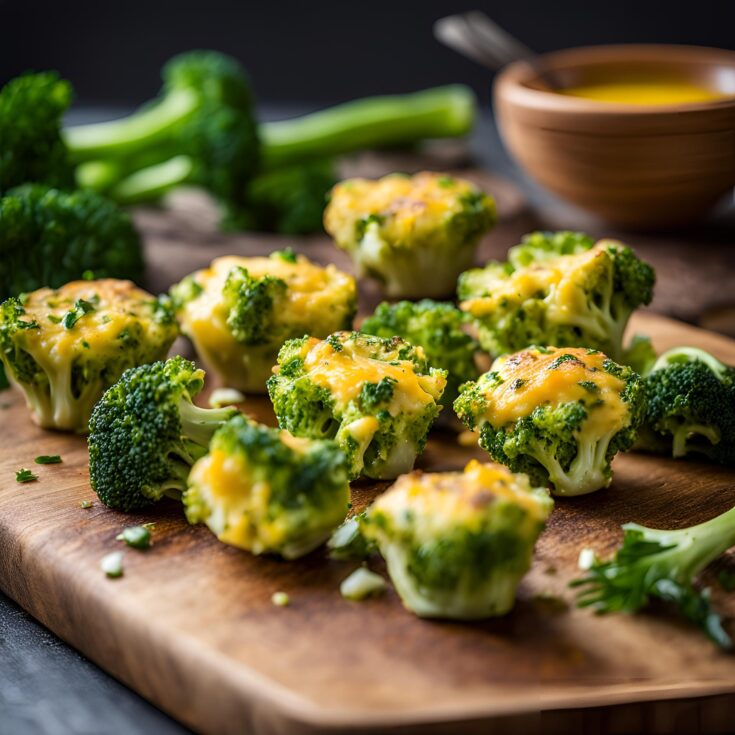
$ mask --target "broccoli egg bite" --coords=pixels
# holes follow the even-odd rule
[[[513,473],[501,465],[473,460],[460,472],[427,473],[415,472],[400,477],[390,489],[376,500],[360,521],[362,533],[368,540],[376,543],[386,562],[391,579],[406,608],[421,617],[475,619],[504,615],[513,607],[518,584],[531,565],[534,546],[553,507],[553,503],[546,489],[532,487],[527,476]]]
[[[345,180],[334,187],[324,218],[325,228],[339,247],[352,255],[359,277],[373,277],[382,283],[388,296],[398,298],[443,297],[453,292],[460,273],[472,264],[479,239],[495,224],[496,216],[494,201],[468,181],[438,173],[423,172],[411,176],[392,174],[377,180],[357,178]]]
[[[206,524],[219,540],[257,554],[276,553],[287,559],[297,558],[311,551],[325,541],[346,516],[350,497],[346,458],[335,442],[300,438],[256,423],[241,415],[230,420],[215,433],[207,454],[196,462],[191,471],[183,500],[189,522]]]
[[[516,472],[526,472],[535,485],[550,485],[555,493],[561,495],[580,495],[598,490],[609,485],[612,479],[611,461],[618,452],[627,450],[633,445],[645,412],[646,400],[642,378],[629,367],[618,365],[596,349],[536,347],[497,359],[489,371],[475,381],[464,385],[454,407],[459,417],[470,430],[479,430],[479,444],[496,460]]]
[[[356,332],[338,332],[324,340],[308,337],[287,342],[279,353],[278,366],[268,382],[268,388],[280,426],[297,436],[335,439],[349,457],[351,478],[363,475],[376,479],[391,479],[411,469],[418,454],[423,450],[430,427],[440,411],[439,402],[446,385],[446,371],[430,367],[423,351],[399,338],[386,339]]]
[[[277,251],[266,257],[224,257],[214,260],[209,268],[195,272],[173,287],[171,293],[183,333],[191,339],[198,354],[207,367],[224,385],[250,393],[264,393],[280,347],[288,339],[309,335],[324,337],[337,330],[351,328],[356,308],[356,287],[354,279],[331,265],[322,267],[290,251]]]
[[[42,427],[85,433],[94,404],[108,387],[115,383],[126,369],[164,358],[179,331],[168,299],[155,297],[125,280],[102,279],[95,281],[73,281],[57,289],[42,288],[17,298],[10,298],[0,305],[0,357],[10,379],[23,390],[34,421]]]

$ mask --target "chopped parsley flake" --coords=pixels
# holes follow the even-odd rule
[[[40,455],[35,458],[35,463],[40,465],[57,464],[62,463],[62,459],[60,455]]]

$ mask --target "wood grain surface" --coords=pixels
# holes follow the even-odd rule
[[[177,503],[165,502],[147,512],[127,516],[102,507],[89,487],[84,439],[40,430],[30,422],[19,393],[3,393],[0,415],[0,587],[54,632],[124,682],[191,727],[209,733],[402,732],[534,732],[726,732],[731,729],[735,696],[735,661],[678,620],[661,615],[598,617],[575,608],[567,583],[576,576],[578,551],[588,545],[605,554],[620,540],[619,524],[634,521],[655,526],[680,527],[707,519],[735,504],[735,472],[707,465],[632,454],[616,459],[613,486],[590,496],[560,501],[539,543],[533,569],[521,584],[516,609],[505,618],[478,624],[421,621],[404,610],[392,589],[382,598],[356,603],[342,600],[337,587],[355,565],[329,560],[321,550],[296,563],[255,557],[219,543],[206,528],[188,526]],[[661,317],[641,314],[633,328],[652,334],[658,349],[685,343],[704,347],[735,363],[735,342]],[[145,552],[125,548],[125,576],[107,580],[98,566],[103,555],[122,547],[115,537],[125,525],[155,521],[154,546]],[[460,448],[453,434],[436,432],[419,464],[426,470],[458,469],[480,450]],[[354,503],[359,509],[387,485],[359,483],[354,486]],[[715,605],[726,614],[735,614],[735,600],[712,585]],[[38,483],[16,484],[13,472],[24,465],[39,474]],[[33,466],[35,455],[59,453],[64,459],[61,465]],[[272,423],[265,401],[252,400],[244,407]],[[274,608],[270,596],[280,589],[290,594],[290,607]],[[80,508],[83,499],[93,500],[92,509]],[[717,562],[735,569],[735,558]]]

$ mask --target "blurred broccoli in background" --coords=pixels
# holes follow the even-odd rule
[[[18,298],[12,297],[0,305],[0,359],[12,380],[23,390],[34,420],[42,427],[85,432],[93,406],[105,390],[129,368],[164,358],[178,333],[170,305],[135,287],[131,282],[107,279],[95,281],[73,281],[55,290],[44,288]]]
[[[649,398],[644,424],[637,447],[668,454],[676,458],[692,455],[702,456],[724,465],[735,465],[735,369],[722,363],[705,350],[689,347],[677,347],[661,354],[644,380]]]
[[[335,182],[333,157],[365,148],[412,144],[421,139],[465,135],[474,121],[475,99],[470,89],[457,85],[406,95],[362,99],[293,119],[257,124],[249,80],[241,64],[231,57],[215,51],[197,50],[177,55],[162,67],[163,86],[159,95],[131,115],[117,120],[60,129],[61,118],[71,99],[71,86],[52,72],[22,75],[8,83],[0,93],[0,139],[9,142],[0,155],[0,193],[21,183],[39,183],[71,189],[76,178],[77,185],[104,193],[120,204],[155,201],[180,185],[198,186],[209,192],[221,205],[225,228],[267,229],[289,234],[319,232],[326,194]]]
[[[622,339],[630,316],[635,309],[651,302],[655,279],[654,268],[638,258],[630,248],[614,240],[602,240],[595,244],[592,239],[580,233],[564,232],[551,233],[535,232],[525,237],[520,245],[510,249],[507,262],[490,262],[483,268],[469,270],[460,276],[458,287],[461,308],[472,316],[477,326],[481,345],[495,356],[517,351],[535,344],[597,348],[620,363],[626,357]]]
[[[163,361],[127,370],[116,384],[108,389],[94,408],[89,424],[89,460],[91,485],[103,503],[112,508],[127,512],[143,508],[167,496],[179,498],[185,489],[191,465],[208,452],[209,443],[216,430],[239,412],[233,408],[206,409],[194,405],[193,398],[202,390],[205,374],[191,362],[179,356]]]
[[[393,304],[386,302],[380,304],[372,315],[363,322],[360,328],[361,332],[387,338],[398,336],[415,345],[422,347],[430,365],[447,371],[447,385],[441,400],[442,405],[449,407],[457,397],[460,385],[478,377],[479,371],[475,361],[475,356],[480,346],[463,328],[468,318],[452,304],[425,299],[418,302],[403,301]]]
[[[240,64],[230,57],[216,52],[192,51],[175,57],[165,64],[162,73],[164,84],[159,98],[129,117],[104,123],[71,127],[63,132],[70,153],[75,161],[122,160],[127,163],[143,155],[146,169],[152,166],[155,197],[166,191],[159,166],[175,158],[179,161],[178,171],[189,170],[184,180],[207,190],[221,203],[227,212],[237,212],[245,203],[248,183],[257,169],[259,160],[259,144],[249,80]],[[107,187],[111,197],[115,199],[115,186],[123,186],[125,199],[134,200],[147,196],[134,196],[134,188],[129,182]],[[137,170],[135,181],[140,192],[148,188],[151,179]],[[190,166],[185,166],[181,156],[187,156]]]
[[[416,457],[424,448],[429,430],[440,410],[439,402],[446,383],[446,371],[431,368],[421,348],[413,346],[399,338],[385,339],[356,332],[338,332],[321,341],[312,337],[291,340],[285,343],[278,356],[278,365],[268,383],[268,389],[280,427],[299,437],[335,439],[348,457],[351,477],[365,476],[377,479],[390,479],[412,468]]]
[[[55,288],[92,272],[96,278],[122,278],[138,281],[144,271],[141,240],[129,216],[110,201],[91,191],[64,192],[39,185],[26,185],[12,190],[0,199],[0,298],[21,294],[44,286]]]
[[[235,416],[214,433],[208,453],[193,465],[183,499],[188,520],[192,523],[204,522],[221,541],[257,553],[277,553],[287,559],[294,559],[308,553],[325,541],[347,514],[350,496],[346,458],[334,441],[298,439],[287,433],[258,424],[242,416]]]
[[[269,257],[245,257],[228,256],[216,259],[209,268],[195,272],[171,288],[171,295],[184,333],[191,338],[200,357],[221,379],[224,384],[247,392],[264,393],[281,345],[288,339],[308,335],[324,337],[337,330],[351,327],[356,307],[356,287],[354,279],[332,266],[322,267],[287,249],[273,252]]]
[[[553,507],[547,489],[532,487],[527,476],[513,474],[502,466],[471,461],[462,472],[424,473],[416,472],[400,477],[388,491],[378,498],[359,521],[364,536],[377,544],[386,562],[391,579],[405,606],[419,616],[461,619],[476,619],[507,614],[513,606],[518,584],[531,565],[533,548]]]
[[[71,102],[72,92],[70,84],[53,72],[36,74],[25,74],[9,81],[0,91],[0,196],[21,184],[29,182],[40,183],[50,187],[71,188],[74,182],[74,170],[60,133],[61,118]]]
[[[557,495],[577,495],[589,493],[609,485],[612,479],[611,460],[620,451],[625,451],[633,445],[645,412],[646,398],[642,379],[629,367],[616,364],[599,351],[579,348],[536,348],[498,358],[489,371],[476,382],[465,384],[454,406],[459,417],[470,429],[480,431],[480,445],[497,461],[506,465],[515,472],[525,472],[535,485],[550,485]]]
[[[453,293],[458,275],[472,264],[479,239],[496,223],[495,202],[469,182],[443,174],[423,172],[410,176],[392,174],[375,181],[357,178],[343,181],[334,188],[324,216],[325,227],[337,245],[352,256],[359,276],[370,276],[381,282],[388,296],[399,298],[439,297]]]

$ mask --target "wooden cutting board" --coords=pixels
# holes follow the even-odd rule
[[[633,454],[616,459],[613,486],[588,497],[561,500],[538,544],[534,567],[521,584],[516,609],[505,618],[476,624],[422,621],[405,611],[392,589],[382,598],[356,603],[342,600],[337,588],[355,564],[331,561],[321,550],[296,563],[255,557],[217,542],[206,528],[188,526],[177,503],[167,502],[147,512],[126,516],[103,507],[88,485],[86,444],[82,438],[42,431],[31,424],[19,393],[0,394],[0,587],[41,622],[116,677],[189,726],[207,733],[413,732],[418,733],[543,732],[683,732],[731,730],[735,702],[735,658],[718,651],[697,632],[673,618],[652,615],[600,617],[575,609],[567,583],[578,574],[576,562],[581,547],[608,553],[620,539],[619,524],[632,520],[653,526],[680,527],[705,520],[735,504],[735,472],[708,465]],[[642,313],[633,328],[652,334],[658,350],[684,343],[702,346],[735,363],[735,341],[666,319]],[[155,521],[154,546],[147,552],[125,549],[125,575],[115,580],[105,578],[98,564],[106,553],[124,547],[114,538],[125,525]],[[426,470],[458,469],[480,450],[460,448],[453,434],[437,432],[419,463]],[[725,595],[709,576],[717,609],[735,615],[735,597]],[[359,509],[385,485],[356,484],[353,499]],[[39,474],[38,483],[16,484],[13,473],[24,465]],[[36,455],[59,453],[63,465],[34,466]],[[288,591],[292,605],[280,609],[270,603],[273,591]],[[262,400],[245,406],[272,422]],[[83,499],[94,500],[91,510],[79,507]],[[719,562],[735,569],[735,557]]]

